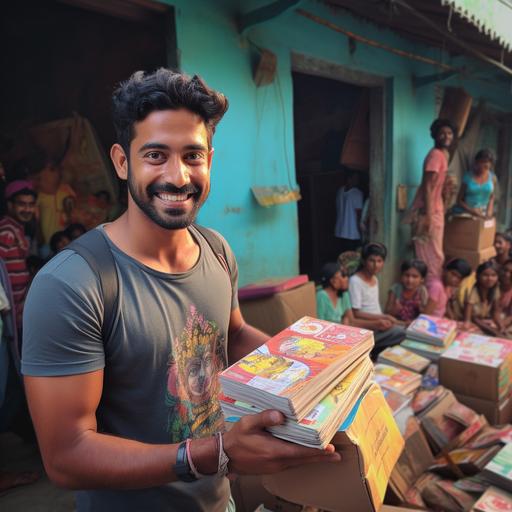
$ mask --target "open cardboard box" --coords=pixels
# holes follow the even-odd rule
[[[250,299],[240,300],[240,308],[245,320],[251,325],[272,336],[286,328],[304,316],[309,316],[316,317],[316,297],[315,286],[313,282],[307,282],[294,288],[276,293],[274,295]]]
[[[263,484],[270,493],[291,502],[314,507],[327,511],[338,512],[354,511],[361,512],[377,512],[382,505],[390,475],[404,445],[404,441],[379,386],[373,383],[368,391],[359,401],[332,441],[338,451],[342,452],[343,460],[339,463],[320,463],[289,469],[279,473],[263,476]]]
[[[496,231],[496,222],[494,218],[488,219],[454,216],[445,224],[444,239],[445,252],[448,253],[451,248],[469,251],[481,251],[490,247],[493,245]]]
[[[457,393],[456,392],[456,397],[459,402],[463,404],[486,417],[488,422],[492,425],[500,425],[507,424],[512,422],[512,396],[509,396],[498,402],[490,400],[485,400]]]

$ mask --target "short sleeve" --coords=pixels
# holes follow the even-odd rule
[[[440,150],[432,150],[427,156],[424,163],[424,172],[433,172],[438,173],[442,172],[446,165],[446,159],[443,154]]]
[[[105,357],[101,329],[103,318],[103,303],[98,279],[82,257],[71,251],[63,251],[49,262],[36,276],[31,286],[25,303],[23,325],[22,364],[22,374],[33,376],[58,376],[79,374],[103,369],[105,365]]]
[[[351,304],[354,309],[361,309],[363,300],[362,299],[362,289],[361,285],[360,280],[356,274],[350,278],[349,285],[349,292]]]
[[[328,310],[329,311],[328,303],[329,299],[326,294],[323,290],[319,290],[316,294],[317,314],[318,318],[324,320],[329,320]]]

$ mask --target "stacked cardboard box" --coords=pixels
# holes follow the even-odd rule
[[[439,370],[440,383],[453,391],[460,402],[480,413],[485,415],[491,424],[504,424],[512,421],[511,379],[512,371],[512,341],[508,340],[469,333],[459,333],[451,347],[441,356]]]
[[[474,270],[481,263],[495,256],[496,252],[493,245],[496,231],[496,223],[494,218],[488,219],[476,218],[465,215],[460,216],[454,216],[449,219],[445,226],[444,239],[444,251],[447,259],[458,258],[464,258]]]
[[[240,308],[245,320],[251,325],[272,336],[276,334],[304,316],[316,317],[316,298],[314,282],[303,282],[301,275],[294,278],[286,278],[271,281],[274,287],[270,287],[268,281],[264,281],[239,289]]]

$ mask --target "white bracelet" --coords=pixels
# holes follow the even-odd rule
[[[223,433],[219,431],[216,435],[218,446],[218,453],[219,451],[218,460],[218,464],[217,475],[222,476],[227,476],[228,472],[229,457],[227,455],[224,450],[223,443]]]

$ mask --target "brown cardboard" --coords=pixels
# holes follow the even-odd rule
[[[316,317],[316,299],[315,286],[313,282],[308,282],[295,288],[279,292],[271,296],[244,300],[240,300],[240,308],[245,320],[251,325],[272,336],[283,330],[296,321],[304,316],[309,316]]]
[[[490,401],[495,402],[499,402],[499,389],[500,367],[494,367],[473,363],[475,362],[462,361],[441,356],[439,363],[439,380],[440,384],[458,394]]]
[[[461,217],[455,216],[445,223],[444,240],[445,253],[449,253],[452,248],[457,250],[480,251],[493,246],[496,229],[496,223],[494,218],[488,219]]]
[[[445,253],[445,260],[448,261],[455,258],[461,258],[467,261],[473,270],[475,270],[482,263],[496,256],[496,251],[494,246],[478,251],[465,250],[445,245],[444,251]]]
[[[457,393],[456,397],[459,402],[469,407],[480,414],[483,414],[491,425],[498,425],[512,423],[512,399],[511,395],[500,402],[489,400],[485,400]]]
[[[238,476],[235,480],[231,482],[231,491],[236,507],[236,512],[254,512],[259,505],[263,505],[265,508],[274,512],[301,512],[303,506],[288,502],[270,494],[263,486],[261,476],[253,475]]]
[[[289,469],[273,475],[263,476],[263,484],[270,493],[292,502],[334,512],[356,511],[361,512],[375,512],[381,507],[390,475],[403,447],[404,442],[379,386],[374,383],[362,400],[352,423],[346,431],[337,433],[331,442],[342,455],[343,459],[341,463],[318,463]]]

